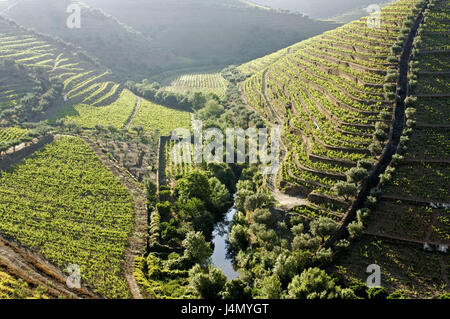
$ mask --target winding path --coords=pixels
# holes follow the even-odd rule
[[[278,189],[277,184],[277,180],[280,173],[280,167],[278,167],[277,171],[268,178],[268,188],[272,193],[275,199],[279,204],[281,208],[287,211],[299,206],[308,204],[309,203],[307,199],[303,197],[299,196],[293,196],[283,193]],[[275,111],[267,95],[266,90],[266,77],[268,69],[265,69],[262,76],[262,93],[269,109],[273,116],[276,120],[278,125],[282,128],[284,124],[282,119]],[[283,155],[282,159],[280,159],[280,164],[285,161],[288,153],[283,141],[280,141],[280,145],[283,149],[282,153]]]

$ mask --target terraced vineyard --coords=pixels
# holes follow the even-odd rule
[[[161,135],[166,135],[170,134],[172,130],[179,128],[190,128],[190,121],[191,117],[189,112],[173,109],[153,103],[143,99],[139,108],[136,114],[130,123],[130,127],[139,126],[143,127],[145,131],[159,130]]]
[[[404,41],[409,30],[419,11],[414,5],[418,1],[402,0],[385,7],[381,13],[381,28],[370,28],[365,18],[300,43],[288,54],[279,58],[276,62],[256,73],[243,84],[242,89],[244,98],[249,106],[263,115],[268,123],[282,124],[284,128],[283,142],[287,151],[280,172],[278,186],[308,195],[310,200],[316,204],[329,203],[337,207],[351,203],[335,196],[333,186],[346,179],[345,174],[350,168],[375,162],[380,155],[387,138],[394,105],[398,58],[392,56],[391,49],[399,38]]]
[[[1,128],[0,126],[0,145],[2,144],[15,143],[20,141],[27,136],[28,132],[28,130],[15,127]]]
[[[0,18],[0,59],[11,59],[18,63],[22,64],[29,67],[38,67],[47,71],[50,77],[58,77],[64,84],[64,94],[67,98],[69,103],[73,104],[82,103],[88,103],[92,105],[108,105],[117,98],[120,92],[118,84],[114,83],[114,78],[110,72],[89,57],[85,54],[75,49],[75,47],[50,37],[38,34],[18,26],[13,22]],[[2,103],[10,103],[9,105],[14,106],[17,102],[20,92],[11,91],[9,95],[3,94],[2,98],[8,97],[7,101],[0,101]]]
[[[189,91],[193,92],[212,93],[216,94],[220,97],[224,97],[227,86],[227,81],[222,77],[220,73],[202,73],[200,74],[187,74],[179,76],[174,80],[170,84],[167,89],[172,91],[181,93],[185,93]]]
[[[195,169],[196,164],[192,163],[189,163],[190,154],[187,157],[183,152],[184,148],[180,149],[175,147],[177,142],[178,141],[169,140],[164,148],[165,155],[164,153],[165,163],[164,167],[165,171],[165,176],[167,184],[170,184]],[[173,156],[174,148],[175,148],[175,153],[179,156],[174,161],[175,157]]]
[[[80,265],[82,281],[92,287],[99,294],[110,298],[129,297],[128,287],[123,275],[125,249],[133,226],[134,201],[128,192],[103,165],[95,154],[82,139],[73,137],[61,137],[9,171],[3,172],[0,177],[0,192],[2,200],[0,204],[0,235],[10,238],[37,252],[64,272],[70,264]]]
[[[45,293],[44,289],[40,287],[30,287],[29,284],[5,271],[0,268],[0,300],[11,299],[47,299],[48,297]]]
[[[433,1],[433,5],[426,10],[424,23],[418,32],[419,36],[415,43],[414,55],[410,63],[410,96],[408,105],[411,111],[409,121],[416,121],[415,126],[407,132],[400,149],[402,157],[397,165],[391,181],[386,183],[385,192],[374,214],[374,220],[369,229],[369,233],[396,237],[421,243],[450,244],[450,217],[449,213],[450,197],[448,185],[450,185],[450,146],[448,142],[450,117],[450,110],[448,104],[450,92],[449,83],[450,61],[445,58],[450,52],[450,45],[448,19],[450,15],[450,3],[446,1]],[[442,51],[436,52],[436,42],[442,48],[448,48]]]
[[[84,104],[78,104],[74,106],[69,106],[62,109],[56,117],[50,122],[54,122],[58,119],[63,119],[66,124],[72,122],[83,128],[93,128],[97,125],[105,126],[113,126],[118,129],[122,129],[133,112],[137,102],[137,98],[134,94],[127,90],[123,90],[118,99],[110,105],[101,107],[96,107],[92,105]]]

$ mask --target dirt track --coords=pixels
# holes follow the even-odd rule
[[[85,137],[86,142],[96,154],[105,166],[118,178],[122,185],[128,189],[134,200],[135,204],[135,223],[133,231],[129,238],[129,244],[126,250],[125,255],[124,274],[130,290],[131,295],[135,299],[143,299],[136,281],[134,277],[134,267],[135,257],[141,255],[146,246],[147,236],[147,229],[148,217],[146,201],[146,197],[142,189],[139,188],[136,180],[123,168],[113,162],[108,158],[105,155],[95,143]]]

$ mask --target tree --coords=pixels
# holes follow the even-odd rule
[[[211,196],[211,189],[209,181],[207,176],[204,172],[198,171],[192,171],[184,177],[180,179],[175,189],[175,195],[179,197],[182,200],[186,200],[194,197],[200,199],[205,203],[209,204]]]
[[[194,110],[198,110],[203,108],[204,107],[206,103],[206,99],[204,95],[200,92],[194,92],[192,98],[192,103]]]
[[[355,221],[354,221],[348,225],[347,228],[351,238],[354,239],[358,238],[362,235],[364,230],[364,226],[361,222]]]
[[[201,231],[210,240],[211,233],[214,227],[214,218],[212,214],[206,209],[203,201],[197,198],[191,198],[183,201],[177,201],[175,204],[176,210],[181,220],[187,222],[191,222],[193,227],[195,231]]]
[[[279,277],[281,282],[285,284],[286,284],[291,281],[291,280],[295,275],[297,272],[297,267],[298,265],[294,256],[290,255],[287,253],[283,253],[278,256],[273,271],[273,273]]]
[[[364,159],[360,159],[362,160],[358,161],[357,166],[358,168],[362,168],[367,170],[368,171],[373,168],[373,164],[370,160]]]
[[[265,299],[279,299],[281,296],[282,291],[281,282],[278,276],[277,275],[273,275],[271,276],[265,276],[259,283],[260,290],[260,294],[259,297]]]
[[[332,261],[333,253],[331,249],[331,248],[326,249],[322,248],[318,251],[317,251],[314,257],[314,261],[318,264],[322,266],[325,266],[331,263]]]
[[[357,190],[357,186],[354,184],[348,182],[344,182],[342,181],[337,183],[333,186],[332,190],[337,196],[344,197],[344,198],[347,202],[351,196],[352,197],[356,196]]]
[[[292,234],[296,235],[297,236],[302,234],[304,230],[304,225],[300,223],[301,224],[298,224],[292,227],[291,230]]]
[[[232,227],[229,237],[228,241],[231,247],[236,251],[243,251],[247,249],[249,245],[250,242],[248,234],[245,228],[241,225],[237,224]]]
[[[360,167],[353,167],[346,172],[347,182],[352,183],[358,183],[362,181],[368,176],[368,172],[367,169]]]
[[[339,226],[336,222],[329,218],[326,217],[322,217],[316,220],[315,220],[310,223],[310,231],[313,235],[321,238],[323,244],[323,241],[324,243],[326,237],[331,235],[337,231],[339,227]]]
[[[209,180],[211,192],[211,201],[212,205],[220,214],[224,212],[227,208],[229,206],[231,197],[229,192],[225,185],[220,182],[220,180],[215,177],[213,177],[209,179]]]
[[[212,253],[212,250],[209,244],[207,243],[203,234],[199,232],[189,232],[186,236],[182,243],[185,249],[184,254],[184,258],[189,261],[193,264],[199,264],[205,266],[209,261],[209,259]]]
[[[189,272],[189,284],[195,295],[203,299],[220,299],[220,293],[223,289],[227,281],[226,277],[221,270],[216,268],[212,266],[207,267],[206,269],[201,267],[200,265],[195,265]]]
[[[303,271],[300,276],[296,275],[288,286],[288,297],[294,299],[327,299],[338,298],[339,296],[340,287],[336,286],[334,281],[325,271],[318,268],[310,268]]]
[[[295,250],[305,250],[316,251],[318,248],[320,244],[320,238],[315,237],[311,237],[311,235],[309,234],[301,234],[296,236],[295,236],[293,241],[292,244],[292,249]]]
[[[225,112],[225,108],[218,102],[215,100],[210,100],[206,102],[205,107],[198,111],[196,116],[200,119],[205,120],[213,118],[218,118]]]
[[[270,225],[272,220],[272,215],[269,210],[270,209],[257,209],[253,214],[253,221],[256,223],[264,224],[266,225]]]
[[[144,187],[145,185],[147,199],[149,202],[151,206],[154,206],[156,204],[157,198],[157,187],[155,183],[151,180],[150,179],[146,179],[144,182]]]
[[[222,292],[220,293],[223,299],[247,300],[252,299],[252,292],[250,287],[240,279],[232,279],[232,280],[226,283]]]
[[[380,154],[382,150],[382,146],[381,145],[378,141],[375,141],[369,145],[369,151],[370,151],[372,155],[376,155]]]

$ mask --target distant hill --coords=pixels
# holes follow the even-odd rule
[[[66,22],[69,15],[66,11],[71,1],[67,0],[56,1],[52,0],[19,0],[17,4],[8,10],[7,16],[25,27],[33,28],[40,32],[55,36],[82,48],[90,54],[101,60],[103,64],[113,70],[115,74],[124,79],[132,77],[140,78],[159,71],[162,65],[169,65],[175,62],[175,57],[167,51],[159,49],[148,38],[100,10],[83,4],[81,12],[81,29],[71,29],[67,27]]]
[[[325,19],[329,18],[366,7],[373,3],[377,3],[379,1],[369,0],[294,0],[251,0],[251,2],[276,9],[287,10],[293,12],[298,12],[315,19]],[[356,18],[364,16],[362,15]]]
[[[248,61],[265,55],[336,27],[335,23],[315,21],[297,14],[288,14],[252,5],[250,1],[228,0],[134,0],[123,1],[115,0],[84,0],[91,5],[101,8],[143,34],[160,48],[166,50],[170,50],[174,55],[185,58],[185,67],[206,66],[224,66]]]

